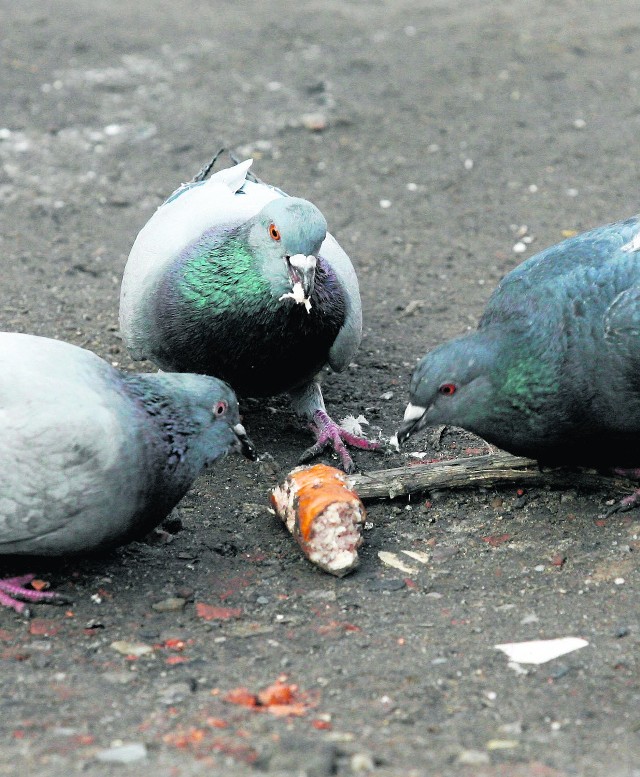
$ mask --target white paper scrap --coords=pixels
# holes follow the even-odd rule
[[[388,566],[395,568],[407,574],[414,574],[418,572],[417,569],[406,564],[401,560],[397,554],[385,551],[379,551],[378,556],[382,562]]]
[[[428,564],[430,559],[430,555],[428,553],[421,551],[405,550],[400,551],[406,555],[415,560],[423,564]]]
[[[520,664],[522,663],[539,665],[584,647],[589,644],[585,639],[574,637],[565,637],[556,639],[527,641],[518,643],[506,643],[493,646],[504,652],[510,660]]]

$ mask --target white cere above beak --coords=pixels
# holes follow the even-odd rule
[[[300,270],[303,274],[307,274],[310,270],[315,270],[317,263],[317,257],[313,255],[306,256],[302,254],[297,254],[290,257],[289,264],[293,267]]]
[[[417,420],[423,416],[426,411],[426,408],[416,405],[409,403],[405,410],[403,419],[405,422]]]

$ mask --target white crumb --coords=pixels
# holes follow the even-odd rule
[[[352,415],[348,415],[341,420],[340,423],[341,428],[353,435],[360,436],[364,434],[362,427],[362,425],[369,425],[369,421],[361,414],[357,418]]]
[[[296,282],[293,286],[292,291],[284,294],[279,298],[279,301],[283,300],[287,298],[292,298],[297,304],[304,304],[308,314],[311,309],[311,303],[309,298],[305,297],[304,290],[300,282]]]

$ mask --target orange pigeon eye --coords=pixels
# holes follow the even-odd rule
[[[445,383],[440,386],[438,390],[440,394],[447,395],[451,395],[455,393],[457,386],[453,383]]]
[[[278,229],[275,224],[271,223],[269,226],[268,231],[271,238],[275,241],[280,241],[281,237],[280,231]]]

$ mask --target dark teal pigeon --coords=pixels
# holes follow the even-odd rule
[[[507,275],[492,294],[476,331],[439,346],[419,361],[410,385],[410,401],[397,434],[399,443],[426,426],[445,424],[459,426],[512,453],[534,458],[544,465],[579,465],[640,476],[640,226],[640,216],[581,233],[532,257]],[[623,506],[633,504],[640,498],[635,494]]]
[[[380,446],[348,432],[333,421],[326,412],[318,376],[327,364],[337,371],[347,368],[359,346],[362,330],[361,305],[357,278],[349,257],[327,231],[327,222],[318,208],[306,200],[288,196],[276,188],[248,178],[251,159],[209,176],[211,164],[170,196],[139,233],[128,258],[121,289],[120,318],[121,333],[134,359],[149,358],[162,369],[210,374],[227,381],[241,396],[260,397],[289,392],[295,410],[312,425],[317,443],[302,455],[306,461],[331,444],[348,472],[354,464],[344,444],[369,450]]]
[[[187,374],[124,374],[87,350],[59,341],[30,335],[0,332],[0,555],[63,556],[110,548],[142,537],[160,523],[183,496],[202,469],[229,452],[240,451],[255,459],[255,452],[240,422],[236,398],[229,386],[214,378]],[[55,599],[57,595],[23,587],[34,575],[0,580],[0,604],[24,613],[26,605],[15,598],[36,602]]]

